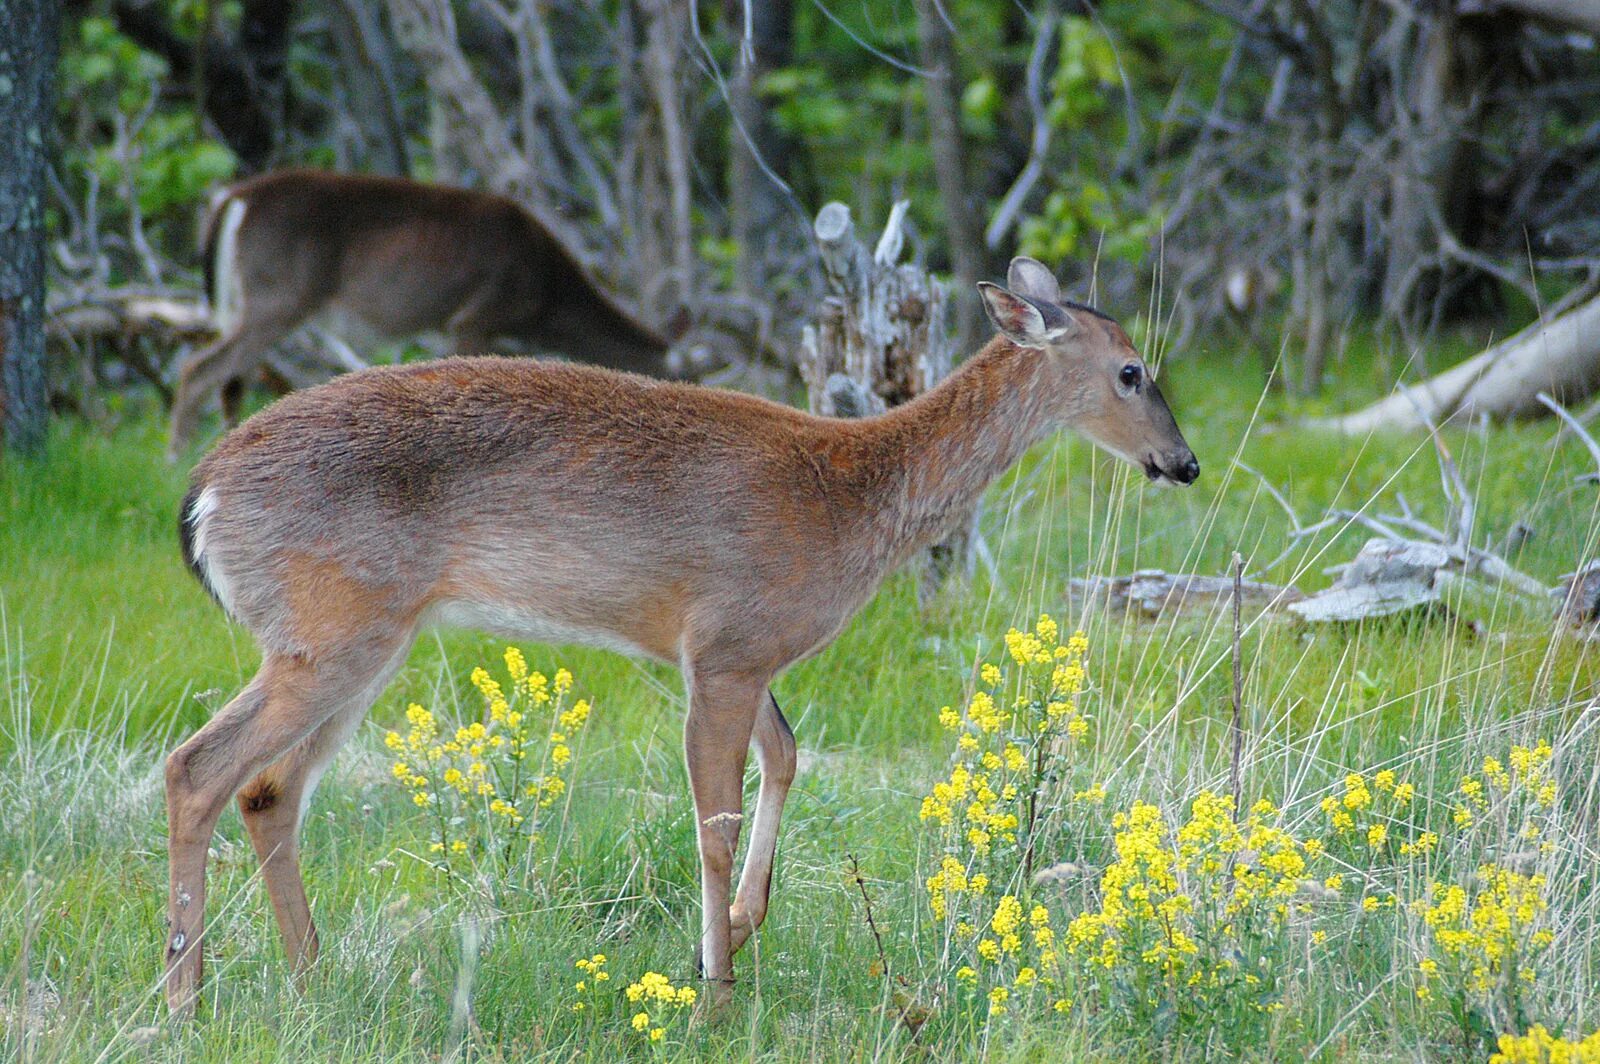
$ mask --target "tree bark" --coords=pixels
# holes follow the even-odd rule
[[[198,82],[203,110],[247,172],[259,172],[270,167],[283,133],[288,42],[294,9],[293,0],[245,0],[238,41],[232,41],[215,34],[204,35],[197,50],[195,43],[179,36],[168,23],[164,6],[151,0],[116,0],[112,9],[118,28],[142,47],[161,56],[168,64],[175,83]],[[197,79],[196,56],[203,57]]]
[[[690,154],[678,75],[679,58],[685,35],[686,12],[671,0],[647,0],[646,52],[644,59],[650,91],[653,96],[663,144],[670,199],[671,255],[677,279],[677,296],[682,305],[692,305],[695,267],[692,228],[692,190],[690,176]]]
[[[790,0],[725,0],[726,21],[734,33],[742,35],[735,75],[728,84],[734,123],[730,131],[730,193],[733,237],[738,247],[738,284],[748,293],[764,289],[764,271],[777,236],[782,233],[787,204],[782,190],[772,179],[787,180],[791,144],[774,123],[760,94],[760,82],[770,73],[789,64],[793,48],[793,20]]]
[[[363,0],[330,0],[328,7],[343,76],[365,154],[368,169],[376,173],[401,176],[409,174],[405,124],[400,109],[392,51],[375,5]]]
[[[47,161],[46,146],[53,123],[52,100],[54,70],[58,48],[60,10],[57,0],[0,0],[0,25],[6,26],[6,38],[0,42],[0,425],[6,445],[28,455],[43,447],[48,413],[44,352],[45,275],[43,201]]]
[[[1419,429],[1455,418],[1484,416],[1499,420],[1544,412],[1536,396],[1543,391],[1569,405],[1600,389],[1600,295],[1548,321],[1538,323],[1446,371],[1413,385],[1403,387],[1384,399],[1344,416],[1311,420],[1306,427],[1358,434],[1381,430]]]
[[[459,40],[454,12],[447,0],[388,0],[391,20],[399,43],[422,70],[437,112],[434,121],[452,153],[459,151],[462,161],[477,171],[481,180],[491,190],[518,201],[575,252],[583,246],[552,211],[541,175],[526,154],[517,150],[504,119],[483,83],[476,76]]]
[[[984,254],[978,217],[969,201],[965,168],[966,154],[959,113],[954,36],[939,0],[915,0],[921,60],[926,73],[924,83],[931,149],[937,186],[945,217],[951,267],[956,281],[956,349],[968,351],[977,332],[979,312],[976,284],[983,276]]]

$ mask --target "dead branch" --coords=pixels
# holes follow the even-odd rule
[[[1232,555],[1233,578],[1232,595],[1232,631],[1231,650],[1232,680],[1231,723],[1232,743],[1230,769],[1231,789],[1234,805],[1234,818],[1237,823],[1241,813],[1242,789],[1242,774],[1241,770],[1243,745],[1241,615],[1243,584],[1243,557],[1237,550]]]
[[[1036,183],[1042,175],[1050,141],[1051,128],[1043,96],[1043,67],[1059,23],[1059,15],[1053,8],[1041,18],[1026,71],[1025,94],[1032,120],[1029,157],[1021,172],[1003,198],[984,234],[985,245],[992,251],[999,250],[1001,243],[1014,225]]]
[[[1546,393],[1540,392],[1537,397],[1538,401],[1554,412],[1564,423],[1563,429],[1554,442],[1558,443],[1564,434],[1568,433],[1578,436],[1587,448],[1597,467],[1596,477],[1600,477],[1600,445],[1586,429],[1581,420],[1573,415]]]
[[[47,313],[47,333],[55,340],[71,339],[80,342],[102,339],[126,339],[149,335],[167,343],[194,343],[210,339],[214,332],[206,307],[198,297],[176,295],[144,288],[125,288],[52,297]]]

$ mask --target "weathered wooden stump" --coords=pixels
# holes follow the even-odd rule
[[[1559,603],[1559,615],[1578,632],[1582,638],[1592,641],[1600,641],[1600,561],[1593,561],[1562,578],[1554,593]]]
[[[842,417],[870,416],[907,402],[933,387],[952,370],[955,351],[946,319],[949,295],[945,287],[916,265],[898,263],[904,247],[904,220],[909,201],[897,202],[872,253],[856,237],[848,206],[835,201],[821,208],[813,225],[828,289],[818,311],[816,324],[804,329],[799,361],[813,414]],[[925,606],[953,573],[971,578],[977,546],[977,510],[951,516],[949,537],[928,550],[919,582],[919,599]]]

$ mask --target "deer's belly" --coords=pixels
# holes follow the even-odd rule
[[[611,650],[630,656],[662,660],[664,656],[659,650],[652,651],[613,631],[580,625],[548,617],[534,611],[502,604],[462,601],[446,601],[435,606],[430,619],[433,626],[482,630],[501,637],[548,644],[576,644]]]

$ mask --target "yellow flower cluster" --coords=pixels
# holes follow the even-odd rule
[[[1094,987],[1135,1016],[1152,1017],[1165,1008],[1206,1016],[1230,1015],[1238,1026],[1241,1006],[1252,1017],[1281,1010],[1282,956],[1291,933],[1290,916],[1309,907],[1294,900],[1311,873],[1311,861],[1322,849],[1302,842],[1275,822],[1281,813],[1270,800],[1257,801],[1242,821],[1236,820],[1232,797],[1202,790],[1191,802],[1188,818],[1172,831],[1158,807],[1139,801],[1113,818],[1115,861],[1100,874],[1098,907],[1083,911],[1068,923],[1063,949],[1082,965],[1082,985]]]
[[[1035,803],[1052,810],[1104,802],[1105,787],[1071,783],[1073,741],[1088,728],[1078,703],[1087,684],[1082,633],[1062,643],[1056,621],[1043,615],[1031,630],[1006,633],[1006,659],[978,666],[978,687],[963,705],[942,707],[938,721],[955,739],[951,768],[921,800],[920,820],[939,837],[933,867],[923,880],[957,997],[983,1017],[1032,1016],[1042,1001],[1063,1014],[1080,1006],[1126,1016],[1135,1025],[1203,1022],[1209,1031],[1227,1027],[1229,1043],[1284,1008],[1304,967],[1293,962],[1304,946],[1326,946],[1331,938],[1312,902],[1342,893],[1350,876],[1359,884],[1359,912],[1418,920],[1426,947],[1414,988],[1423,1001],[1449,989],[1454,1014],[1527,1018],[1518,996],[1537,981],[1540,958],[1553,944],[1544,876],[1495,864],[1483,865],[1468,885],[1433,882],[1428,896],[1406,907],[1400,897],[1440,866],[1441,829],[1427,830],[1430,806],[1394,769],[1350,771],[1321,802],[1321,838],[1300,836],[1285,827],[1285,814],[1265,798],[1241,811],[1229,795],[1201,790],[1183,816],[1166,817],[1157,806],[1137,800],[1111,820],[1114,859],[1086,892],[1091,901],[1052,924],[1051,911],[1027,893],[1034,849],[1058,843],[1036,836]],[[1442,805],[1461,828],[1488,820],[1504,838],[1536,839],[1559,804],[1551,743],[1540,741],[1482,761]],[[1501,1037],[1497,1062],[1590,1061],[1600,1064],[1600,1032],[1581,1043],[1563,1041],[1534,1026],[1525,1035]],[[1079,875],[1082,866],[1064,863],[1050,881]],[[1332,855],[1345,869],[1317,869]]]
[[[1515,995],[1518,984],[1531,984],[1537,979],[1533,963],[1552,941],[1553,934],[1540,926],[1548,905],[1544,896],[1545,876],[1527,875],[1493,864],[1480,865],[1477,881],[1470,891],[1459,884],[1431,883],[1428,899],[1415,902],[1412,909],[1420,914],[1443,967],[1461,981],[1469,992],[1479,995],[1502,993]],[[1421,970],[1423,987],[1442,965],[1424,962]]]
[[[1078,632],[1064,646],[1057,643],[1059,627],[1048,615],[1042,615],[1031,634],[1013,630],[1005,637],[1010,655],[1023,669],[1021,688],[1006,709],[998,696],[1006,680],[1003,671],[994,663],[983,663],[978,674],[988,688],[975,691],[962,714],[947,706],[938,712],[941,725],[958,734],[956,762],[948,778],[940,781],[922,801],[920,818],[956,835],[955,849],[969,848],[978,857],[988,858],[995,843],[1015,846],[1019,832],[1032,826],[1023,822],[1024,810],[1036,810],[1052,744],[1062,735],[1075,739],[1087,734],[1087,722],[1079,715],[1077,701],[1086,680],[1082,662],[1088,641]]]
[[[1489,1064],[1600,1064],[1600,1030],[1578,1042],[1553,1036],[1541,1025],[1535,1024],[1523,1035],[1502,1034],[1498,1040],[1498,1051],[1489,1058]]]
[[[1181,872],[1193,872],[1206,898],[1220,905],[1225,916],[1236,916],[1262,906],[1273,921],[1280,923],[1289,916],[1288,900],[1294,896],[1308,873],[1307,848],[1288,832],[1266,821],[1279,812],[1269,800],[1259,800],[1243,823],[1235,821],[1233,797],[1203,791],[1192,801],[1190,819],[1177,832],[1177,866]]]
[[[937,919],[944,920],[949,911],[949,898],[954,895],[970,894],[974,897],[981,897],[987,892],[988,876],[980,872],[969,876],[965,866],[955,856],[947,854],[942,859],[940,870],[929,877],[925,884],[929,894],[930,907]]]
[[[1470,884],[1430,882],[1428,896],[1411,902],[1410,911],[1423,919],[1428,955],[1420,962],[1416,996],[1425,1002],[1435,996],[1435,986],[1451,1001],[1454,1016],[1479,1014],[1479,1010],[1503,1016],[1524,1016],[1523,997],[1538,981],[1538,960],[1554,939],[1546,926],[1545,876],[1495,864],[1483,864]],[[1485,829],[1495,841],[1511,838],[1539,840],[1558,811],[1558,787],[1550,766],[1555,751],[1549,741],[1541,740],[1530,746],[1512,745],[1506,758],[1484,756],[1477,772],[1464,775],[1457,786],[1450,820],[1463,836]],[[1532,1031],[1509,1044],[1516,1052],[1534,1054],[1519,1059],[1538,1060],[1539,1044]],[[1553,852],[1551,843],[1540,841],[1535,852],[1540,858]]]
[[[408,732],[387,732],[384,743],[396,757],[391,769],[396,780],[411,793],[414,804],[434,813],[434,837],[428,849],[437,855],[497,854],[510,858],[513,846],[537,838],[538,811],[549,808],[566,790],[572,755],[568,737],[584,725],[590,713],[589,703],[579,700],[569,707],[564,703],[573,681],[568,670],[558,669],[553,682],[541,673],[530,671],[521,650],[508,646],[504,655],[510,690],[481,667],[473,670],[469,679],[484,700],[482,717],[445,729],[430,711],[415,703],[407,709]],[[547,740],[540,742],[533,717],[548,718]]]
[[[920,816],[923,821],[934,821],[946,828],[957,826],[958,810],[964,840],[979,857],[988,857],[994,840],[1015,845],[1020,821],[1016,811],[1017,785],[1010,782],[1003,783],[999,794],[992,787],[988,773],[1004,766],[1020,765],[1008,771],[1015,773],[1027,764],[1013,744],[1007,744],[1007,755],[1004,759],[991,752],[980,758],[978,771],[971,770],[962,762],[953,768],[949,779],[939,782],[923,800]]]
[[[957,924],[956,941],[963,942],[978,937],[973,949],[979,966],[963,965],[954,973],[958,984],[975,989],[980,979],[992,985],[988,993],[988,1016],[994,1017],[1006,1014],[1017,1002],[1013,997],[1029,1002],[1037,996],[1050,1002],[1058,1011],[1068,1011],[1071,1001],[1059,995],[1061,963],[1048,910],[1037,903],[1025,916],[1023,902],[1016,895],[1006,894],[999,898],[981,936],[978,928],[964,921]]]
[[[631,1018],[631,1027],[648,1038],[649,1042],[662,1042],[675,1016],[683,1009],[694,1004],[698,995],[692,986],[674,987],[666,976],[653,971],[645,973],[625,990],[627,1001],[640,1007]]]
[[[1508,759],[1509,765],[1492,756],[1483,758],[1480,774],[1469,774],[1463,777],[1458,787],[1459,799],[1452,812],[1453,823],[1461,829],[1472,828],[1495,804],[1510,826],[1512,819],[1519,820],[1520,835],[1529,839],[1537,838],[1541,832],[1539,821],[1553,810],[1557,797],[1557,785],[1548,767],[1554,750],[1548,741],[1541,740],[1531,747],[1512,745]]]
[[[1137,801],[1127,813],[1117,813],[1113,820],[1116,861],[1102,873],[1100,884],[1101,905],[1097,911],[1081,913],[1068,924],[1066,942],[1068,952],[1107,969],[1115,968],[1131,950],[1143,964],[1154,966],[1170,976],[1182,968],[1186,957],[1198,951],[1194,940],[1181,929],[1182,917],[1194,907],[1191,899],[1180,891],[1176,874],[1180,858],[1165,843],[1166,826],[1157,807]]]
[[[1002,664],[982,662],[977,673],[980,685],[960,712],[946,705],[938,714],[941,725],[956,736],[954,762],[947,777],[939,780],[921,802],[920,819],[940,834],[939,863],[924,880],[931,913],[940,924],[956,968],[952,976],[973,1003],[986,1003],[987,1016],[1000,1017],[1041,999],[1066,1012],[1071,1002],[1058,994],[1060,961],[1047,910],[1011,893],[991,898],[990,883],[1015,883],[1025,869],[1038,811],[1066,801],[1102,801],[1105,791],[1097,786],[1075,792],[1063,785],[1066,743],[1087,733],[1087,721],[1079,714],[1078,701],[1087,681],[1082,661],[1089,645],[1080,632],[1062,645],[1058,623],[1044,614],[1029,633],[1012,630],[1006,637],[1006,650],[1015,670],[1011,683]]]
[[[1407,825],[1416,792],[1413,784],[1399,780],[1393,770],[1377,771],[1370,779],[1363,773],[1349,773],[1344,777],[1342,794],[1328,795],[1320,804],[1337,848],[1352,858],[1364,852],[1387,857],[1398,840],[1400,854],[1407,857],[1427,854],[1438,844],[1438,836],[1430,832],[1412,833]]]
[[[604,969],[608,959],[600,952],[586,958],[580,958],[574,962],[574,967],[585,975],[575,983],[574,989],[581,995],[592,997],[600,984],[610,980],[610,974]],[[591,1003],[581,998],[572,1004],[572,1012],[583,1012]]]
[[[1006,634],[1005,641],[1008,652],[1016,664],[1024,667],[1049,664],[1070,659],[1080,662],[1088,650],[1087,638],[1081,631],[1074,633],[1065,645],[1059,643],[1060,626],[1047,614],[1041,614],[1032,633],[1023,632],[1013,628]]]

